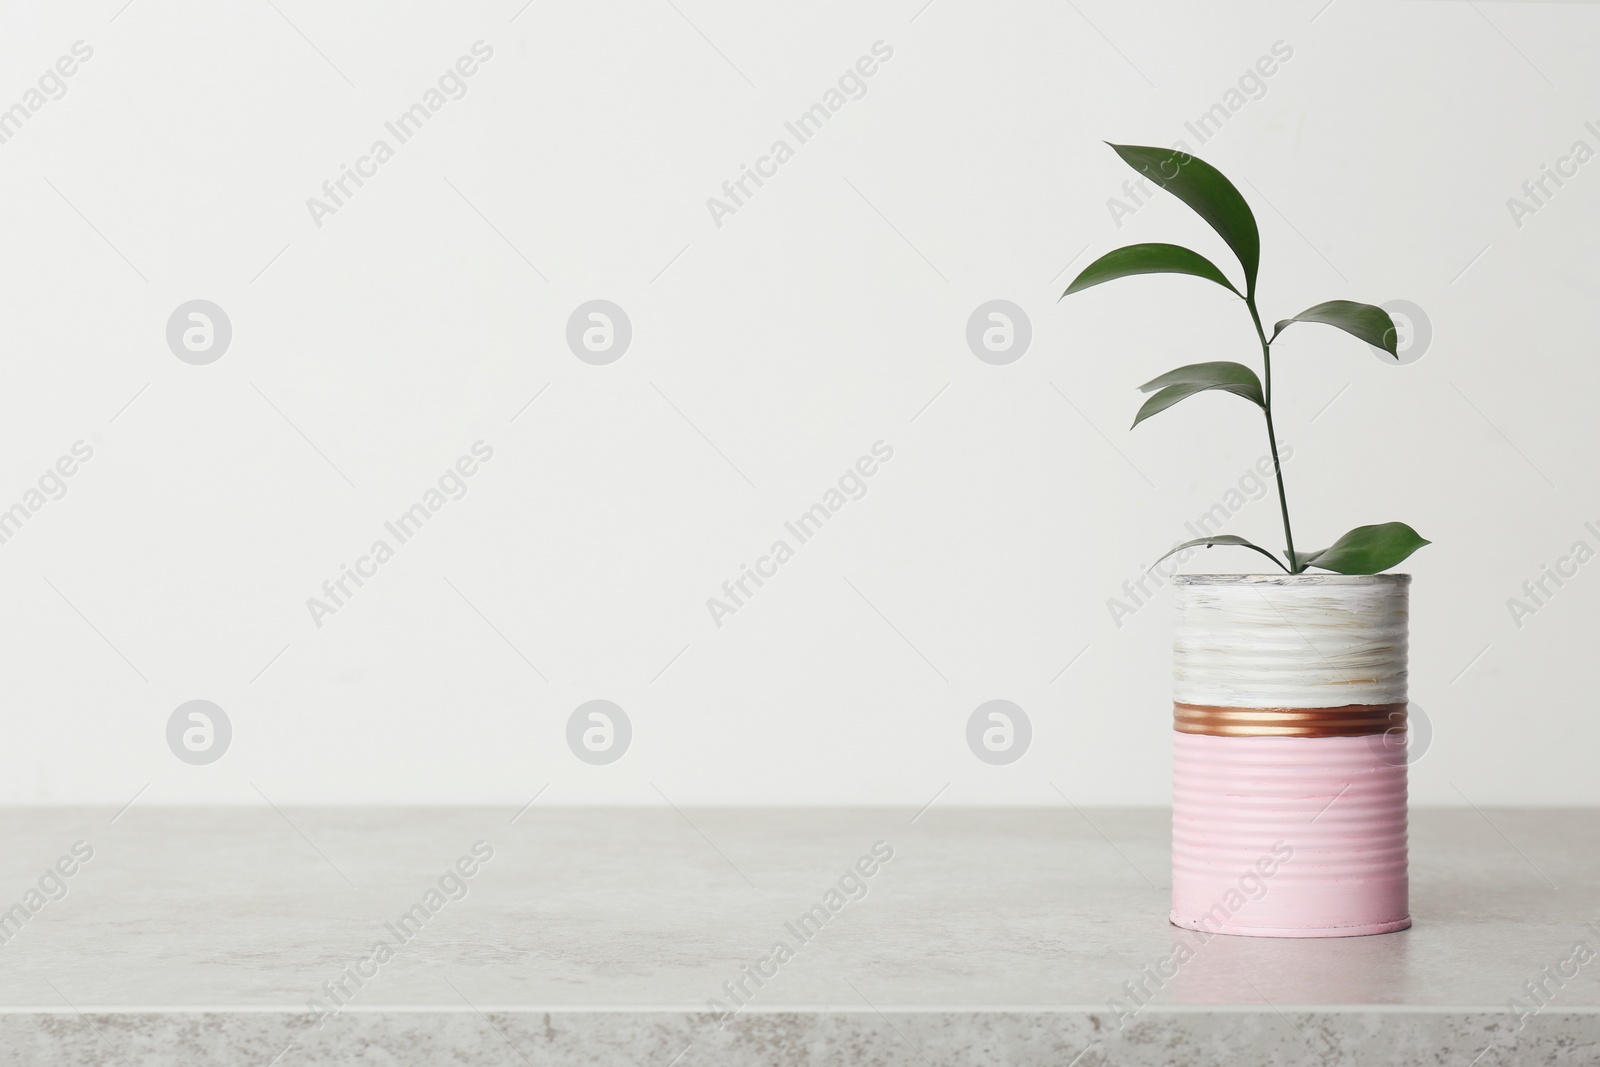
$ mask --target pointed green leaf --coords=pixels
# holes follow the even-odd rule
[[[1256,221],[1247,203],[1234,185],[1218,170],[1198,158],[1177,150],[1112,144],[1112,148],[1124,161],[1151,181],[1177,196],[1206,221],[1227,243],[1238,258],[1244,270],[1247,294],[1254,292],[1260,257],[1260,239]]]
[[[1343,574],[1362,575],[1378,573],[1398,564],[1424,545],[1431,544],[1408,525],[1399,521],[1358,527],[1348,532],[1326,550],[1298,554],[1303,567],[1314,567]]]
[[[1276,322],[1273,340],[1289,325],[1295,322],[1317,322],[1335,326],[1397,358],[1397,328],[1389,313],[1377,306],[1343,300],[1332,300],[1314,306],[1289,319]]]
[[[1175,546],[1156,561],[1158,563],[1172,555],[1187,548],[1203,545],[1208,548],[1216,545],[1235,546],[1248,548],[1267,557],[1284,570],[1289,569],[1269,551],[1260,547],[1237,535],[1217,534],[1184,542]]]
[[[1188,365],[1168,372],[1140,386],[1140,392],[1149,392],[1175,385],[1202,385],[1207,388],[1227,390],[1251,400],[1259,406],[1264,406],[1263,390],[1259,379],[1253,370],[1237,362],[1217,361]]]
[[[1130,429],[1150,417],[1197,393],[1215,390],[1230,392],[1243,397],[1258,406],[1263,406],[1261,388],[1253,373],[1238,364],[1219,363],[1210,366],[1226,367],[1233,366],[1249,375],[1249,381],[1240,381],[1233,377],[1221,374],[1208,378],[1197,374],[1191,379],[1163,386],[1156,386],[1163,379],[1158,379],[1142,388],[1159,388],[1142,405]],[[1209,366],[1203,363],[1171,372],[1161,378],[1177,376]]]
[[[1083,270],[1064,292],[1063,297],[1100,283],[1138,274],[1165,273],[1183,273],[1211,280],[1238,294],[1233,285],[1216,266],[1204,257],[1182,246],[1160,243],[1146,243],[1121,247],[1100,257]]]

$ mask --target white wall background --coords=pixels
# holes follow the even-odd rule
[[[1169,792],[1168,593],[1116,627],[1106,603],[1265,452],[1259,420],[1230,397],[1201,397],[1129,434],[1138,383],[1183,361],[1254,358],[1243,306],[1203,281],[1131,279],[1057,304],[1072,265],[1133,240],[1187,242],[1229,266],[1222,242],[1164,193],[1116,226],[1106,203],[1132,174],[1100,141],[1169,144],[1180,138],[1235,179],[1255,208],[1263,235],[1262,301],[1270,318],[1334,297],[1415,301],[1433,322],[1425,357],[1397,369],[1332,329],[1304,327],[1279,346],[1279,404],[1296,526],[1308,547],[1361,523],[1403,519],[1437,542],[1413,558],[1413,696],[1434,723],[1412,790],[1420,804],[1600,803],[1593,657],[1600,563],[1589,563],[1518,629],[1506,601],[1600,522],[1595,421],[1600,162],[1591,162],[1518,227],[1506,202],[1580,140],[1600,150],[1600,6],[1502,3],[983,4],[966,0],[758,5],[699,0],[422,5],[108,0],[85,5],[6,5],[0,41],[0,108],[18,102],[80,40],[94,55],[0,149],[0,509],[18,501],[80,439],[94,455],[0,550],[1,802],[187,803],[523,802],[685,804],[1165,803]],[[737,614],[715,628],[705,602],[880,439],[894,459]],[[305,604],[479,439],[495,454],[454,500],[319,629]],[[894,49],[867,87],[720,228],[705,203],[880,40]],[[480,39],[494,56],[338,213],[314,224],[306,203]],[[1017,701],[1033,721],[1032,749],[1009,767],[981,764],[963,739],[968,714],[993,697]],[[573,308],[596,297],[616,301],[632,319],[632,347],[609,367],[580,363],[563,338]],[[595,697],[627,708],[635,736],[619,763],[589,767],[566,748],[568,714]],[[963,336],[972,310],[994,297],[1015,301],[1032,320],[1032,347],[1009,367],[980,363]],[[225,708],[234,738],[220,762],[190,767],[167,750],[168,715],[196,697]],[[192,367],[167,348],[168,315],[196,297],[224,308],[234,336],[221,360]],[[1203,147],[1184,130],[1280,40],[1293,55]],[[1250,503],[1228,528],[1279,545],[1274,504]],[[1253,556],[1218,552],[1188,569],[1252,569]]]

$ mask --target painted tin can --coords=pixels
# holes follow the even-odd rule
[[[1173,925],[1206,932],[1275,937],[1327,937],[1382,933],[1409,928],[1407,857],[1407,783],[1404,745],[1395,744],[1406,717],[1409,575],[1193,575],[1174,578],[1176,611],[1174,662]]]

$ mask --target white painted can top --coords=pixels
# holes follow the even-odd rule
[[[1408,574],[1370,575],[1184,575],[1175,577],[1174,700],[1184,704],[1249,708],[1315,708],[1362,704],[1405,704],[1407,697]]]

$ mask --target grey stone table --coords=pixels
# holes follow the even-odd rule
[[[1582,811],[1421,811],[1413,814],[1413,930],[1379,937],[1291,941],[1214,936],[1173,968],[1174,943],[1194,936],[1166,924],[1167,813],[1153,810],[704,810],[278,809],[125,810],[13,809],[1,811],[0,1064],[253,1064],[631,1064],[1125,1065],[1208,1064],[1600,1064],[1600,963],[1573,949],[1599,942],[1600,816]]]

